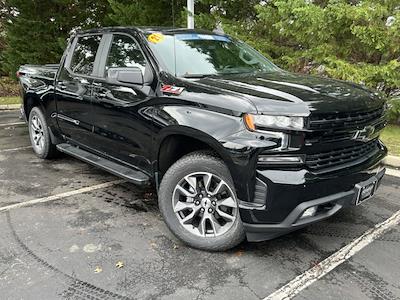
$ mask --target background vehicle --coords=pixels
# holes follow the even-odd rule
[[[385,125],[385,101],[376,94],[351,83],[289,73],[279,69],[250,47],[227,36],[196,30],[121,27],[97,29],[79,33],[72,37],[59,66],[22,66],[18,73],[21,82],[23,105],[22,113],[28,120],[33,149],[39,157],[49,158],[61,151],[95,165],[137,184],[155,183],[158,191],[160,210],[168,226],[176,236],[193,247],[210,250],[223,250],[235,246],[245,238],[254,241],[269,239],[333,215],[344,206],[359,204],[373,195],[384,173],[380,163],[387,151],[378,136]]]

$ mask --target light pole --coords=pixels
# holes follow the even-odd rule
[[[187,21],[187,28],[190,29],[194,29],[194,0],[187,0],[187,8],[188,12]]]

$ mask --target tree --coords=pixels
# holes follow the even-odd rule
[[[158,1],[146,0],[139,0],[135,1],[129,0],[109,0],[110,8],[110,12],[108,16],[110,19],[113,25],[126,26],[174,26],[181,23],[181,19],[180,18],[182,9],[186,3],[186,0],[162,0]]]
[[[388,94],[396,93],[400,86],[400,11],[399,0],[261,0],[197,0],[195,9],[196,28],[214,29],[220,23],[226,32],[249,43],[284,68],[296,71],[318,74],[365,84],[370,87],[378,88]],[[106,25],[167,26],[186,26],[186,0],[92,0],[0,0],[0,67],[13,75],[20,64],[27,63],[43,63],[58,62],[71,29],[94,27]]]
[[[218,20],[222,22],[225,31],[249,43],[272,59],[283,68],[302,72],[313,73],[356,82],[384,91],[388,95],[392,94],[399,90],[400,84],[400,8],[398,0],[387,0],[383,1],[367,0],[270,0],[253,2],[247,1],[250,6],[247,10],[239,9],[245,5],[244,1],[227,1],[220,1],[217,8],[210,9],[208,13],[199,13],[197,17],[205,19],[213,25]],[[202,0],[203,4],[209,0]]]
[[[4,67],[3,69],[4,63],[2,57],[2,55],[6,47],[5,40],[5,35],[6,37],[5,30],[6,15],[5,6],[5,0],[0,0],[0,76],[4,75],[5,73]]]
[[[28,63],[33,64],[56,63],[58,62],[64,49],[68,35],[73,28],[80,28],[95,27],[101,25],[108,8],[108,4],[106,0],[95,1],[59,0],[50,0],[46,1],[36,0],[29,1],[23,0],[5,0],[4,11],[6,20],[5,27],[7,47],[3,54],[4,64],[4,69],[9,73],[14,75],[20,64]]]
[[[244,24],[249,23],[256,18],[256,13],[255,6],[261,1],[257,0],[222,0],[218,1],[208,0],[199,0],[196,2],[195,13],[195,23],[196,27],[205,28],[211,30],[215,29],[222,20],[225,25],[234,22],[238,22]]]

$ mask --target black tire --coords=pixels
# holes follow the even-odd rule
[[[234,185],[229,171],[223,161],[205,152],[193,152],[180,159],[168,169],[161,182],[159,191],[158,200],[160,211],[167,225],[173,234],[179,239],[190,246],[198,249],[212,251],[222,251],[227,250],[236,246],[244,240],[245,236],[242,222],[239,213],[239,209],[236,210],[237,216],[230,228],[221,235],[212,237],[200,237],[185,229],[178,219],[174,211],[172,202],[174,190],[181,179],[190,174],[198,172],[205,172],[213,174],[224,180],[229,187],[237,201]]]
[[[57,156],[57,151],[56,146],[52,143],[47,123],[46,119],[43,113],[39,107],[35,107],[30,111],[28,123],[29,130],[29,134],[33,150],[36,155],[40,158],[45,159],[49,159],[53,158]],[[43,144],[38,145],[35,141],[34,136],[39,134],[36,132],[40,132],[41,138],[39,139],[43,139]],[[40,121],[39,126],[37,126],[37,123],[33,124],[37,119]],[[34,128],[38,128],[39,130],[34,131]]]

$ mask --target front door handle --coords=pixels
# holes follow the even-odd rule
[[[89,83],[89,81],[87,79],[83,78],[82,77],[79,81],[81,84],[88,85]]]
[[[113,91],[127,93],[131,94],[135,96],[137,96],[137,93],[133,89],[128,87],[124,87],[120,86],[121,87],[117,87],[113,89]]]

